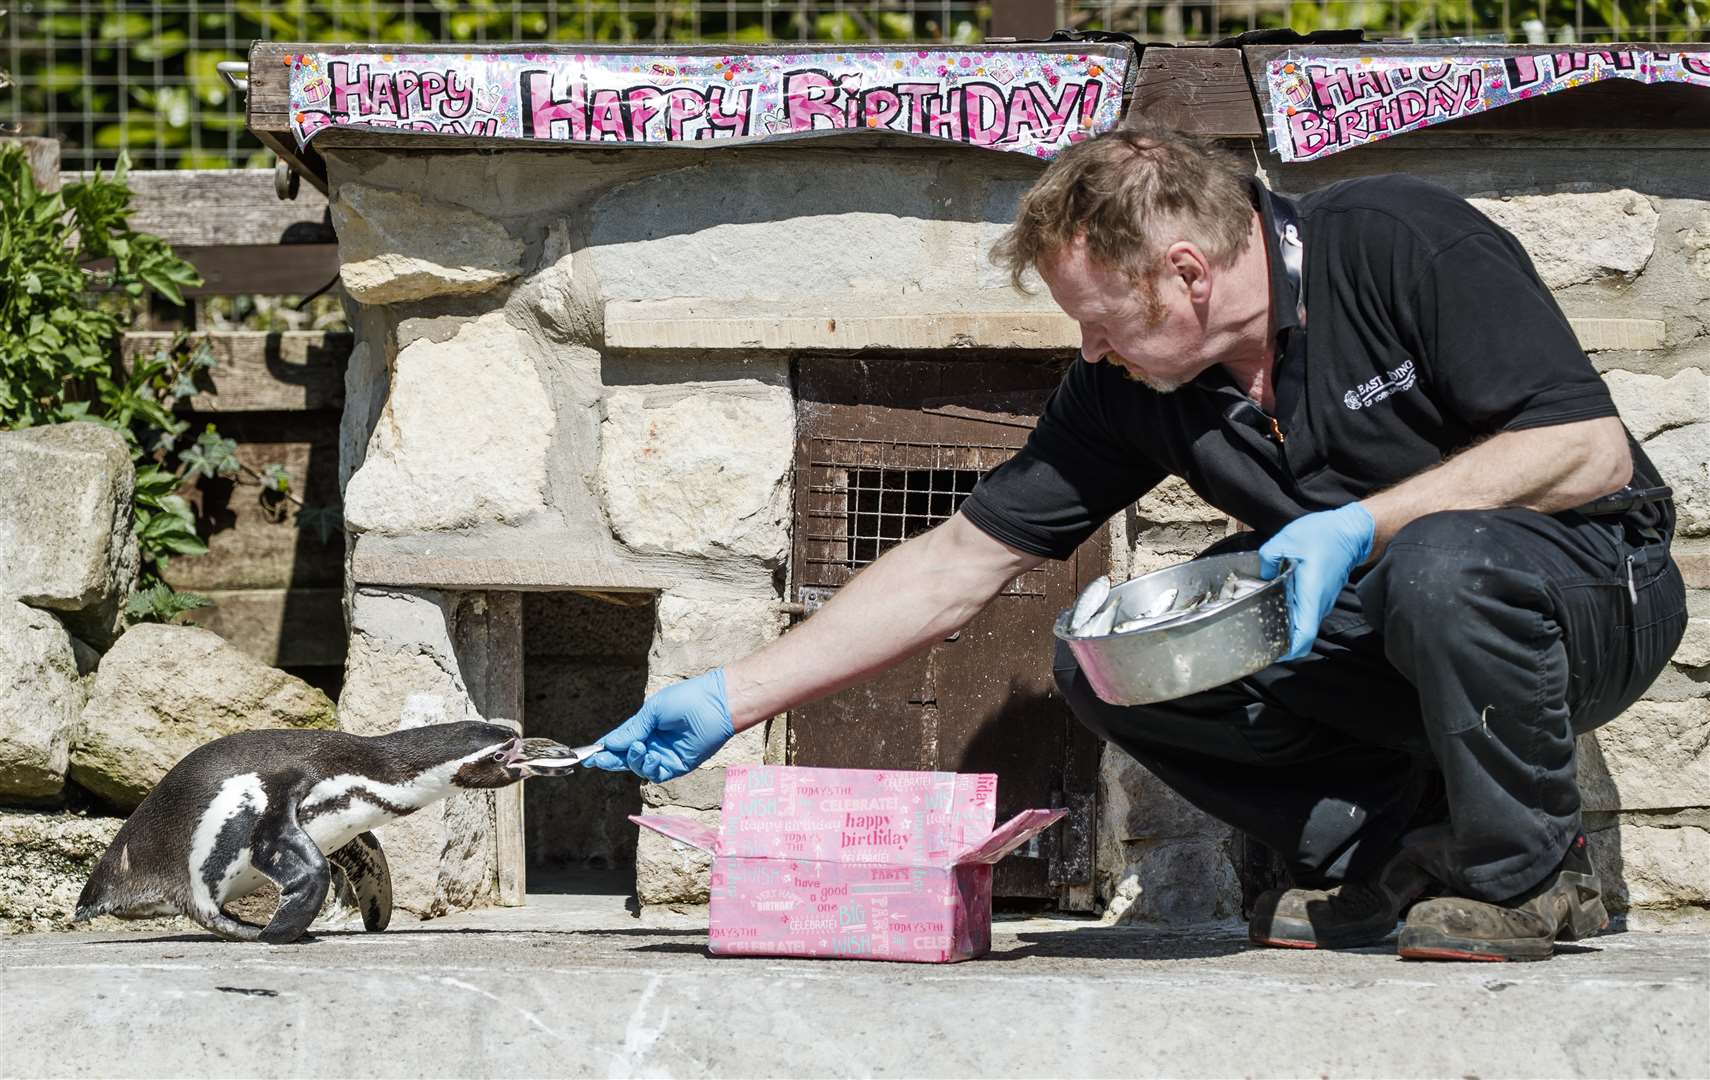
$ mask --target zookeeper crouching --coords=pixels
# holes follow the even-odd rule
[[[1541,959],[1558,941],[1596,933],[1607,921],[1582,831],[1573,738],[1618,716],[1659,674],[1686,627],[1684,584],[1669,554],[1675,514],[1654,468],[1626,432],[1608,393],[1518,242],[1459,197],[1404,175],[1350,180],[1292,199],[1270,193],[1210,146],[1171,133],[1126,129],[1073,146],[1041,175],[994,254],[1020,282],[1031,267],[1082,330],[1082,348],[1021,452],[986,477],[951,521],[886,553],[804,624],[748,657],[661,691],[611,734],[591,764],[663,781],[700,765],[737,729],[860,681],[956,630],[1022,571],[1072,551],[1166,476],[1181,476],[1202,499],[1251,527],[1207,553],[1257,545],[1267,576],[1290,560],[1291,651],[1255,676],[1163,704],[1121,707],[1101,702],[1061,647],[1055,676],[1079,718],[1205,811],[1257,838],[1285,858],[1294,886],[1261,897],[1249,928],[1253,942],[1290,947],[1351,947],[1382,942],[1405,916],[1397,949],[1409,958]]]

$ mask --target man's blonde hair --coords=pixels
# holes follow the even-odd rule
[[[1074,145],[1058,157],[1021,200],[1015,223],[992,248],[992,263],[1007,269],[1016,288],[1022,290],[1025,272],[1065,251],[1078,236],[1084,235],[1090,257],[1098,264],[1123,271],[1139,288],[1150,289],[1163,252],[1179,239],[1194,242],[1216,266],[1226,265],[1246,249],[1254,206],[1238,162],[1205,141],[1157,127],[1122,128]]]

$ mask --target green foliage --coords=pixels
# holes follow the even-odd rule
[[[131,622],[175,622],[187,612],[212,606],[212,602],[206,597],[195,593],[174,591],[168,586],[158,581],[146,588],[138,590],[128,599],[125,611]]]
[[[209,425],[190,445],[182,445],[190,425],[174,414],[175,405],[206,388],[214,357],[207,347],[180,334],[166,347],[121,363],[116,345],[136,306],[151,294],[181,306],[183,288],[202,283],[198,273],[159,239],[129,228],[130,193],[125,184],[126,163],[122,157],[116,172],[47,193],[37,189],[21,147],[0,147],[0,281],[18,284],[0,291],[0,430],[86,419],[102,423],[124,435],[137,465],[133,523],[144,565],[138,590],[126,607],[132,620],[170,620],[207,603],[206,599],[173,591],[159,576],[172,557],[204,555],[208,549],[192,507],[181,491],[196,478],[234,478],[247,468],[237,460],[235,443]],[[276,464],[255,475],[275,497],[289,497],[289,477]]]
[[[60,118],[61,128],[26,132],[62,138],[66,162],[109,161],[124,149],[149,167],[217,168],[272,165],[272,156],[244,129],[242,99],[217,72],[218,62],[244,60],[251,40],[390,43],[403,46],[436,42],[724,43],[737,46],[783,41],[979,41],[990,18],[990,3],[918,4],[919,12],[889,10],[890,4],[728,4],[718,0],[427,0],[408,6],[392,0],[242,0],[226,5],[144,5],[134,0],[35,0],[26,11],[13,10],[7,30],[26,46],[16,52],[20,115]],[[85,135],[84,114],[95,118]]]

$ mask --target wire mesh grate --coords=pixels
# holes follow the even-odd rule
[[[807,456],[797,480],[799,545],[795,569],[797,585],[812,588],[839,586],[895,546],[952,518],[984,475],[1014,454],[1014,446],[970,445],[826,437],[809,439]],[[1009,595],[1042,595],[1044,570],[1032,570],[1012,581],[1003,592]]]
[[[981,478],[979,471],[962,469],[851,469],[847,473],[847,529],[848,565],[853,569],[873,562],[885,551],[951,518]]]
[[[124,151],[138,168],[270,166],[272,157],[244,127],[243,101],[217,74],[218,62],[244,59],[253,40],[368,42],[400,46],[433,42],[728,43],[735,47],[768,42],[940,42],[968,44],[1013,31],[995,18],[995,4],[917,0],[512,0],[130,0],[10,0],[0,18],[0,67],[15,83],[0,100],[0,123],[22,134],[51,136],[62,141],[62,169],[77,170],[109,165]],[[1710,28],[1709,0],[1244,0],[1060,0],[1053,8],[1058,26],[1127,32],[1146,42],[1209,41],[1254,29],[1359,27],[1385,39],[1555,43],[1623,40],[1702,41]]]

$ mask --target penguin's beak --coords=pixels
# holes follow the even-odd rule
[[[569,748],[553,740],[542,738],[518,738],[507,749],[506,767],[518,773],[519,780],[534,776],[557,776],[571,773],[583,758],[596,751],[598,747]]]

